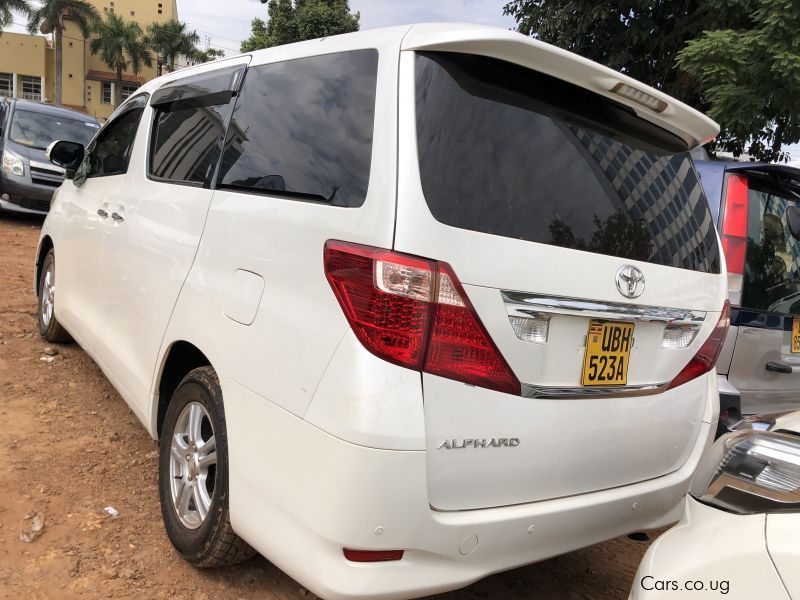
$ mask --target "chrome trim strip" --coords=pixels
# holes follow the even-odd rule
[[[35,168],[44,171],[48,171],[54,175],[58,174],[62,175],[66,172],[64,169],[54,164],[50,163],[46,163],[38,161],[33,160],[29,160],[29,164],[31,168]]]
[[[701,323],[706,319],[707,312],[680,309],[597,301],[576,298],[553,296],[503,290],[501,294],[509,316],[530,317],[536,312],[549,312],[560,314],[608,319],[617,319],[639,321],[649,321],[673,323]]]
[[[634,396],[647,396],[661,393],[667,389],[669,382],[665,383],[630,386],[590,387],[562,387],[540,386],[522,383],[521,396],[526,398],[547,399],[587,399],[614,398]]]

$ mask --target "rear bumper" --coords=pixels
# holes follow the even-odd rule
[[[229,380],[223,381],[230,460],[230,505],[233,528],[260,553],[319,596],[331,599],[360,598],[392,599],[417,597],[463,587],[490,574],[552,557],[636,530],[661,527],[678,519],[692,475],[703,451],[712,438],[716,423],[702,423],[700,434],[684,466],[669,475],[632,485],[554,500],[489,509],[447,512],[431,510],[428,500],[425,451],[377,450],[342,441]],[[348,562],[341,551],[345,548],[406,551],[401,561],[370,564]]]

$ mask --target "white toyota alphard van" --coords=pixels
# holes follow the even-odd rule
[[[362,32],[278,47],[183,70],[148,82],[120,107],[90,145],[80,165],[62,160],[74,178],[59,188],[43,228],[36,261],[41,333],[51,341],[74,339],[91,355],[161,447],[159,484],[166,530],[181,554],[198,567],[230,564],[258,552],[324,598],[407,598],[458,588],[495,572],[540,560],[636,530],[660,527],[677,520],[694,470],[717,425],[718,395],[713,365],[727,327],[725,261],[687,150],[714,137],[717,124],[672,98],[595,63],[513,32],[471,25],[425,24]]]

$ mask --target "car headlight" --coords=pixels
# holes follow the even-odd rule
[[[739,514],[800,511],[800,437],[781,433],[751,430],[737,432],[721,437],[704,457],[692,481],[691,494],[700,501]]]
[[[5,150],[2,156],[2,169],[4,173],[21,177],[24,176],[24,163],[22,159],[9,151]]]

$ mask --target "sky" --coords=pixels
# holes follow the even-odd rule
[[[464,21],[492,25],[509,29],[515,25],[513,18],[503,15],[504,0],[350,0],[351,11],[360,11],[361,30],[418,22],[435,21]],[[222,46],[227,51],[238,48],[241,40],[249,35],[251,18],[256,17],[266,18],[266,6],[258,0],[224,0],[226,17],[219,14],[220,0],[178,0],[178,10],[180,19],[187,22],[197,30],[203,40],[210,36],[211,45]]]

